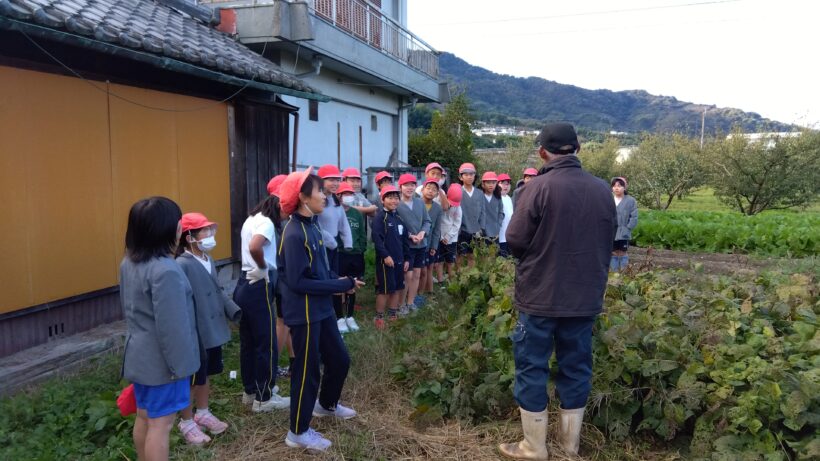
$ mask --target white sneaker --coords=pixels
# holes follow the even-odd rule
[[[349,317],[345,318],[347,326],[351,332],[359,331],[360,328],[357,323],[353,317]]]
[[[409,315],[411,311],[411,309],[410,305],[404,304],[406,305],[401,306],[398,311],[398,316],[401,317],[405,317]]]
[[[321,406],[321,405],[317,399],[314,407],[313,414],[314,417],[321,417],[332,416],[341,419],[345,420],[350,419],[357,416],[357,412],[351,408],[346,407],[338,403],[336,405],[335,410],[328,410]]]
[[[281,409],[285,409],[290,407],[290,397],[283,397],[273,393],[268,401],[262,402],[256,400],[253,402],[252,411],[255,412],[269,412],[275,410]]]
[[[243,392],[242,403],[242,404],[249,405],[254,403],[256,395],[254,393],[248,394]],[[278,394],[278,393],[280,389],[278,385],[275,385],[272,390],[273,395],[274,394]]]
[[[337,320],[337,325],[340,333],[344,334],[349,332],[349,329],[347,324],[345,320],[345,318],[341,318]]]
[[[436,277],[432,277],[432,281],[435,285],[435,283],[439,283],[439,281]]]
[[[285,440],[286,445],[292,448],[301,448],[310,450],[323,451],[327,450],[332,445],[331,441],[323,437],[321,433],[314,431],[311,427],[308,430],[301,434],[297,435],[289,431]]]

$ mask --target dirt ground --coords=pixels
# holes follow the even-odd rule
[[[746,255],[711,253],[699,253],[647,248],[631,247],[628,252],[630,259],[630,266],[632,270],[645,270],[669,268],[674,269],[701,269],[705,272],[719,274],[748,274],[755,273],[777,264],[777,260],[765,260],[752,258]]]

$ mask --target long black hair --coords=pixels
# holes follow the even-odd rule
[[[159,196],[139,200],[130,208],[125,239],[126,255],[132,262],[139,263],[165,256],[171,256],[175,251],[178,242],[177,237],[177,231],[182,214],[179,206],[171,199]]]
[[[251,217],[259,213],[268,218],[272,221],[278,234],[281,234],[281,218],[279,197],[273,195],[269,195],[261,200],[250,212]]]

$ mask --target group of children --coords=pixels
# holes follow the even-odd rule
[[[255,413],[290,408],[291,422],[285,441],[289,446],[325,451],[332,443],[310,428],[311,417],[353,418],[357,412],[338,403],[350,362],[341,334],[360,330],[355,318],[357,289],[363,287],[368,226],[376,253],[376,328],[385,329],[385,321],[395,319],[421,307],[434,282],[452,277],[460,260],[472,266],[472,242],[479,240],[498,245],[505,255],[504,230],[512,213],[510,176],[484,172],[479,189],[476,185],[476,168],[468,162],[459,167],[460,184],[451,184],[445,191],[444,167],[431,162],[421,182],[413,174],[402,174],[394,186],[392,174],[383,171],[376,175],[379,203],[371,204],[362,193],[362,177],[358,169],[323,165],[314,176],[311,170],[276,176],[268,184],[268,195],[253,208],[240,230],[242,273],[231,299],[221,291],[210,252],[215,248],[217,224],[199,212],[180,215],[179,206],[162,196],[143,200],[132,206],[126,240],[126,257],[121,268],[121,294],[129,330],[123,374],[134,383],[138,414],[133,436],[139,455],[154,450],[167,453],[168,435],[176,413],[183,412],[178,427],[188,444],[203,444],[229,427],[208,409],[209,376],[223,372],[222,347],[230,338],[230,321],[239,323],[241,376],[244,389],[243,400]],[[276,383],[279,352],[287,348],[290,356],[290,397],[281,397]],[[188,335],[179,334],[179,322],[192,326]],[[535,170],[527,169],[524,182],[536,174]],[[174,326],[162,320],[173,314]]]

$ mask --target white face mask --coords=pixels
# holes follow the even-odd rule
[[[440,187],[444,185],[445,184],[445,180],[444,178],[440,178],[438,181],[438,183]]]
[[[216,245],[215,237],[211,236],[203,239],[197,242],[198,247],[201,251],[208,252],[214,249]]]
[[[349,194],[342,196],[342,203],[347,206],[352,206],[355,200],[355,197]]]

